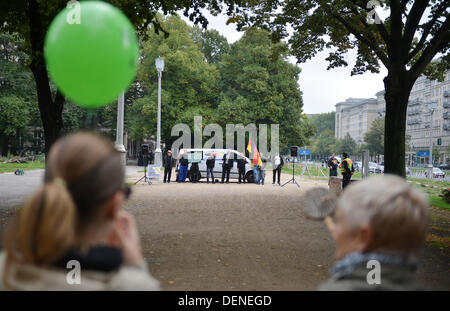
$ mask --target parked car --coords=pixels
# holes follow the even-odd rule
[[[433,174],[432,178],[445,178],[445,172],[443,172],[440,168],[434,167],[433,166],[433,171],[432,175]],[[428,171],[425,171],[425,175],[428,179],[429,175],[428,177]]]
[[[384,172],[384,161],[383,164],[381,164],[377,165],[376,172],[376,173],[380,173],[383,174]]]
[[[377,173],[377,169],[378,167],[377,163],[373,162],[368,161],[370,162],[368,163],[369,169],[369,173]]]
[[[446,163],[448,164],[443,163],[438,166],[441,170],[450,170],[450,164]]]
[[[182,156],[186,151],[189,162],[187,177],[191,180],[190,168],[193,162],[197,162],[199,167],[200,178],[206,178],[207,170],[206,165],[206,161],[212,152],[214,152],[216,156],[214,169],[213,170],[216,179],[221,176],[222,171],[223,155],[227,153],[227,149],[183,149],[179,151]],[[232,168],[230,171],[230,178],[236,179],[239,177],[237,165],[237,160],[240,155],[238,151],[234,150],[230,150],[231,155],[234,155],[235,160]],[[254,181],[253,171],[251,165],[251,160],[244,156],[242,157],[246,160],[245,171],[245,177],[248,182],[253,183]],[[178,178],[178,162],[177,164],[176,170],[177,174],[177,180]]]
[[[354,164],[355,171],[360,172],[362,168],[362,162],[360,161],[355,161]]]

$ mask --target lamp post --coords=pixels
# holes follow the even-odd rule
[[[123,135],[124,113],[124,92],[123,92],[119,95],[118,99],[117,120],[116,137],[115,148],[120,152],[122,165],[126,166],[126,151],[125,147],[123,143]]]
[[[429,159],[428,169],[429,168],[428,178],[432,179],[433,177],[433,156],[432,152],[433,144],[433,115],[436,108],[436,104],[435,103],[431,103],[429,106],[430,112],[430,132]]]
[[[157,123],[157,138],[155,154],[155,165],[162,165],[162,161],[161,142],[160,143],[161,135],[161,100],[161,81],[162,73],[164,69],[164,59],[159,56],[155,61],[156,68],[158,73],[158,102]]]

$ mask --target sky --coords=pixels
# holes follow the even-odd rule
[[[334,105],[348,98],[375,98],[375,93],[384,89],[383,80],[387,73],[386,69],[382,65],[379,74],[366,73],[362,75],[349,76],[356,57],[356,51],[349,53],[346,59],[350,66],[335,68],[327,71],[328,62],[325,59],[329,54],[325,51],[319,53],[313,58],[302,64],[297,64],[302,70],[299,77],[299,87],[303,94],[303,109],[306,114],[311,114],[335,111]],[[215,29],[226,38],[230,44],[238,40],[242,36],[243,32],[237,32],[234,24],[226,25],[227,17],[224,15],[214,16],[204,11],[203,13],[208,20],[208,29]],[[188,19],[183,16],[181,11],[179,15],[189,24],[194,25]],[[295,64],[296,60],[292,57],[290,61]]]

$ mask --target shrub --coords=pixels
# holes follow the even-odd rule
[[[446,188],[448,189],[443,189],[439,195],[439,196],[443,198],[443,199],[446,203],[450,203],[450,188]]]

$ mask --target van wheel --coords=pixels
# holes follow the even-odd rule
[[[248,171],[245,176],[246,179],[248,183],[254,183],[254,176],[253,171]]]

